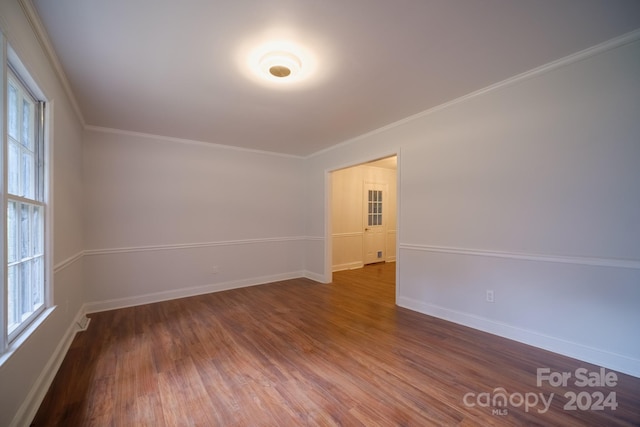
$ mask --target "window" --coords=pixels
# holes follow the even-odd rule
[[[8,54],[3,60],[4,93],[3,98],[4,106],[2,150],[2,184],[4,221],[3,236],[6,242],[3,267],[3,289],[0,299],[2,333],[0,337],[0,353],[7,349],[46,309],[48,295],[46,267],[47,263],[45,238],[47,203],[46,190],[44,120],[45,106],[39,91],[10,47],[6,45]]]
[[[373,226],[382,225],[382,191],[378,190],[368,190],[368,226]]]

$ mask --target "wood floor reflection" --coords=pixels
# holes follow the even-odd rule
[[[568,425],[640,425],[640,379],[620,374],[615,388],[588,388],[588,392],[615,392],[617,410],[565,410],[565,392],[585,392],[584,388],[536,386],[536,368],[549,367],[552,372],[572,372],[581,367],[594,372],[597,367],[424,315],[395,306],[395,263],[370,265],[362,269],[335,273],[333,284],[319,284],[303,278],[94,314],[88,330],[77,335],[32,424],[36,426],[290,426],[304,425],[385,426]],[[501,408],[484,405],[485,393],[499,393],[500,386],[513,399]],[[527,392],[552,398],[550,407],[545,413],[542,403],[528,408],[517,396],[532,397]]]

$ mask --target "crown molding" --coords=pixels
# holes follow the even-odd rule
[[[65,93],[68,98],[77,117],[83,127],[87,125],[83,115],[65,72],[57,55],[46,30],[31,0],[18,0],[33,30],[35,35],[41,46],[62,86]]]
[[[445,109],[468,100],[502,88],[534,78],[546,73],[575,63],[610,50],[612,50],[633,42],[640,40],[640,28],[630,32],[570,55],[506,79],[502,81],[470,93],[392,123],[342,142],[311,154],[304,157],[306,159],[311,159],[331,151],[337,148],[348,146],[359,141],[401,126],[405,124]]]
[[[84,128],[86,131],[136,137],[140,138],[157,140],[175,143],[186,144],[201,146],[212,148],[225,149],[244,152],[281,157],[302,159],[302,156],[290,154],[261,150],[235,146],[203,141],[152,134],[141,132],[89,125],[85,125]]]

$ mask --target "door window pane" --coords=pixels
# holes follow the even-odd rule
[[[368,208],[367,222],[368,226],[382,225],[382,190],[368,190],[368,205],[367,210]]]

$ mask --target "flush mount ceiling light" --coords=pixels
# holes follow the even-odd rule
[[[299,75],[302,67],[300,59],[292,53],[280,51],[281,52],[270,52],[264,55],[260,60],[259,68],[266,78],[274,80],[287,79],[292,79]]]
[[[280,40],[261,42],[246,50],[240,49],[242,59],[240,63],[243,72],[253,80],[268,87],[297,88],[314,81],[311,77],[316,75],[317,62],[314,55],[306,48],[297,43]]]

